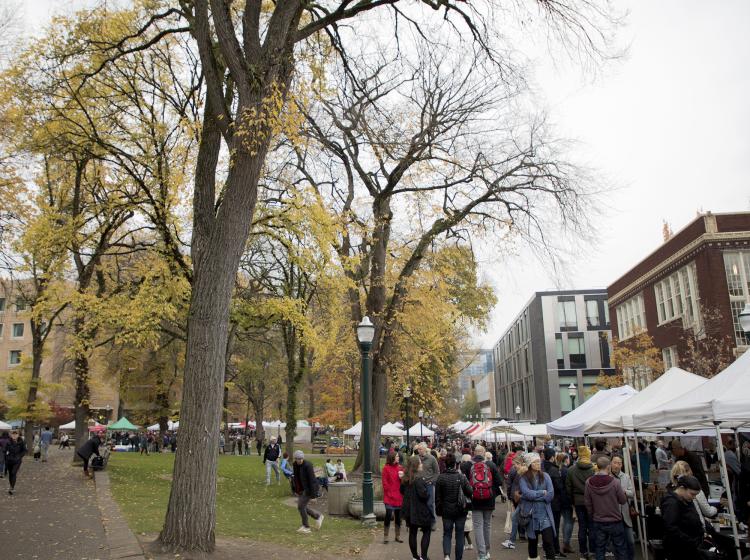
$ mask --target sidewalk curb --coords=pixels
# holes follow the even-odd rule
[[[137,539],[129,527],[111,493],[109,474],[105,470],[95,472],[96,498],[105,532],[107,544],[111,560],[127,559],[132,560],[147,560]]]

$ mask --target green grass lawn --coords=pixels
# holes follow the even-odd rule
[[[234,456],[224,455],[219,457],[219,478],[217,496],[217,534],[222,536],[246,538],[298,547],[308,551],[319,550],[336,553],[350,553],[356,549],[364,549],[372,540],[372,532],[365,529],[356,520],[326,517],[322,531],[304,536],[295,533],[301,522],[297,510],[283,503],[291,496],[288,482],[282,478],[282,485],[265,486],[265,470],[260,458],[256,456]],[[144,456],[134,453],[116,453],[111,456],[108,467],[113,495],[120,506],[132,530],[139,533],[158,533],[161,529],[169,497],[174,454],[169,453]],[[324,460],[318,456],[311,456],[315,467],[322,467]],[[352,467],[353,458],[344,461],[348,470]]]

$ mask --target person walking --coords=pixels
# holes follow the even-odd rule
[[[528,545],[528,559],[534,559],[538,557],[538,540],[541,535],[543,549],[547,560],[555,560],[555,553],[554,542],[555,536],[554,519],[551,504],[554,499],[554,486],[548,473],[542,471],[541,457],[536,453],[529,453],[524,456],[528,469],[525,474],[520,477],[519,485],[521,496],[519,507],[519,522],[525,526]]]
[[[429,503],[429,491],[427,483],[421,473],[424,466],[419,456],[412,456],[408,458],[406,471],[401,480],[400,490],[403,496],[402,509],[402,514],[409,530],[409,545],[413,560],[426,560],[431,537],[431,528],[433,520],[432,513]],[[420,544],[422,555],[419,555],[417,547],[417,538],[419,529],[422,533]]]
[[[597,462],[598,471],[586,480],[585,497],[585,506],[592,524],[594,540],[594,550],[596,560],[604,560],[608,544],[611,543],[617,560],[625,560],[627,546],[625,540],[625,535],[622,511],[622,506],[628,503],[620,481],[610,474],[610,459],[605,456],[600,456]]]
[[[633,482],[627,474],[622,470],[623,466],[623,458],[616,456],[612,458],[610,467],[612,476],[619,480],[627,501],[626,503],[621,505],[621,511],[623,520],[626,546],[625,554],[626,560],[633,560],[635,551],[634,542],[633,520],[630,515],[630,501],[635,498],[635,494]]]
[[[663,498],[660,505],[664,527],[663,543],[665,556],[668,560],[700,560],[704,557],[700,551],[704,538],[704,530],[702,521],[693,503],[696,497],[701,490],[701,486],[697,478],[689,475],[683,475],[678,478],[676,487]]]
[[[41,454],[41,458],[42,462],[47,462],[48,458],[49,448],[52,443],[54,435],[49,426],[45,426],[45,427],[41,434],[40,438]]]
[[[556,556],[564,556],[560,548],[560,542],[559,537],[562,503],[562,497],[564,493],[564,484],[559,467],[554,460],[555,456],[555,449],[546,446],[543,451],[544,460],[542,464],[542,470],[550,477],[554,492],[554,496],[550,504],[553,517],[554,535],[553,543]]]
[[[384,544],[388,543],[391,520],[394,520],[394,531],[395,535],[394,540],[399,543],[403,542],[400,537],[401,525],[401,509],[403,501],[403,497],[400,490],[401,484],[401,480],[404,475],[404,470],[400,463],[399,455],[394,449],[390,449],[386,457],[386,463],[382,470],[381,477],[384,495],[383,499],[385,507],[384,534],[383,540]]]
[[[6,473],[5,452],[7,445],[11,441],[9,433],[7,431],[3,431],[0,435],[0,478],[4,478]]]
[[[445,471],[439,475],[436,485],[436,512],[443,518],[443,553],[446,560],[450,560],[451,543],[455,529],[455,560],[462,560],[464,548],[464,535],[468,507],[472,494],[472,488],[467,478],[457,467],[455,454],[450,452],[445,455]]]
[[[143,455],[144,453],[148,456],[149,455],[148,440],[148,439],[145,433],[141,433],[138,441],[139,441],[140,454]]]
[[[679,440],[672,440],[672,451],[675,461],[680,460],[684,461],[689,465],[692,472],[692,476],[698,480],[701,486],[702,491],[706,496],[710,496],[710,491],[707,478],[701,458],[695,453],[686,449]]]
[[[295,491],[298,497],[298,502],[297,506],[302,522],[302,526],[296,531],[305,534],[312,533],[308,521],[308,516],[316,520],[316,528],[320,529],[324,519],[324,515],[316,510],[310,507],[309,502],[317,497],[319,493],[319,484],[312,463],[304,459],[304,453],[300,450],[296,450],[294,454],[293,479]]]
[[[471,533],[473,530],[473,515],[471,509],[471,503],[469,503],[469,508],[467,513],[467,517],[465,525],[464,534],[465,545],[464,550],[471,550],[474,548],[471,540]],[[458,466],[458,470],[462,472],[466,477],[469,472],[472,464],[471,456],[468,453],[461,456],[461,461]]]
[[[420,471],[420,475],[426,482],[429,494],[429,505],[433,520],[431,524],[431,530],[435,530],[437,519],[435,508],[435,484],[440,473],[438,461],[432,454],[427,444],[423,442],[418,445],[417,450],[420,459],[422,463],[423,467]]]
[[[94,433],[91,438],[82,445],[76,452],[79,457],[83,460],[83,472],[85,476],[92,478],[93,474],[90,473],[88,468],[90,459],[93,454],[100,456],[99,447],[102,444],[98,434]]]
[[[578,533],[579,553],[582,558],[589,558],[589,552],[593,550],[593,543],[590,518],[585,505],[585,497],[586,481],[595,473],[590,459],[591,453],[586,445],[578,447],[578,461],[568,469],[566,480],[566,491],[573,505],[578,522]]]
[[[9,440],[5,446],[5,467],[8,473],[9,485],[8,495],[14,495],[17,477],[23,458],[27,452],[27,447],[23,439],[19,434],[19,432],[15,430],[11,432]]]
[[[474,451],[474,456],[467,476],[472,487],[472,520],[479,560],[485,560],[489,559],[492,524],[492,517],[495,507],[495,497],[493,493],[493,472],[485,462],[485,447],[477,445]]]
[[[277,484],[280,484],[280,472],[278,462],[281,455],[281,446],[276,442],[276,438],[272,437],[269,444],[264,451],[263,459],[266,469],[266,486],[271,485],[271,470],[274,470]]]
[[[510,536],[501,545],[507,549],[515,549],[515,542],[519,535],[518,514],[518,508],[520,504],[520,477],[528,470],[524,458],[525,454],[521,452],[516,452],[513,457],[511,466],[506,479],[506,490],[513,507],[511,518],[512,523]],[[521,530],[522,535],[525,537],[525,531]]]
[[[571,542],[574,525],[573,510],[573,504],[567,491],[563,488],[560,501],[561,507],[561,521],[562,539],[561,554],[573,553]],[[558,453],[554,459],[560,471],[561,481],[564,487],[568,472],[570,459],[568,453]]]
[[[671,467],[671,465],[667,452],[666,452],[664,443],[661,439],[656,442],[656,448],[654,452],[654,456],[656,463],[657,470],[669,470]]]

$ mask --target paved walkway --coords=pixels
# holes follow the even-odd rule
[[[0,556],[5,560],[27,559],[52,560],[104,560],[110,558],[93,480],[84,480],[80,470],[71,466],[73,450],[61,450],[51,448],[49,463],[36,462],[30,457],[24,458],[18,477],[15,494],[11,497],[7,492],[8,486],[7,479],[0,479],[0,533],[3,537],[0,546]]]

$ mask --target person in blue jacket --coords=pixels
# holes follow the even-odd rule
[[[528,453],[525,458],[526,463],[530,469],[521,477],[519,484],[521,495],[519,510],[519,520],[522,524],[527,522],[526,531],[528,546],[528,558],[533,559],[538,558],[538,540],[541,535],[544,552],[547,560],[555,560],[554,540],[555,536],[554,518],[552,513],[551,504],[554,498],[554,490],[551,478],[548,474],[542,471],[541,458],[538,453]]]

